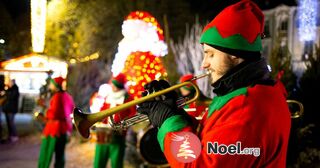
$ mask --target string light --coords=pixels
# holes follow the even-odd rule
[[[74,64],[78,62],[86,62],[94,60],[99,58],[100,56],[99,52],[95,52],[97,53],[94,53],[90,55],[80,58],[72,58],[68,61],[72,64]]]
[[[318,7],[317,0],[299,0],[298,12],[299,30],[298,28],[299,37],[300,41],[311,41],[315,40],[316,36],[316,30],[317,28],[316,23]]]
[[[42,53],[44,49],[45,37],[46,16],[46,5],[47,1],[45,0],[31,0],[31,25],[32,43],[32,47],[34,52],[37,52]]]

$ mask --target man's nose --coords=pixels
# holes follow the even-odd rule
[[[210,67],[210,65],[206,60],[205,58],[202,62],[201,67],[202,69],[206,69]]]

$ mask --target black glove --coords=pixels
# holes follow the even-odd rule
[[[161,96],[152,101],[149,101],[139,104],[137,110],[139,113],[148,115],[149,120],[151,124],[155,127],[160,127],[165,120],[170,117],[176,115],[177,115],[182,111],[178,108],[176,103],[178,96],[176,92],[173,91]],[[149,92],[151,95],[151,93],[168,88],[170,86],[168,82],[164,80],[159,80],[161,81],[154,80],[144,86],[145,90],[145,92],[143,92],[142,96],[146,96]]]
[[[156,92],[170,87],[170,84],[165,80],[161,80],[157,81],[156,79],[145,85],[144,86],[145,91],[142,94],[142,96],[145,96],[154,92]],[[161,99],[163,100],[168,99],[166,100],[171,99],[176,101],[178,97],[178,94],[174,91],[170,91],[172,92],[169,92],[157,99]]]

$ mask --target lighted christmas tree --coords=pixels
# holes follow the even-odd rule
[[[160,57],[167,54],[167,46],[164,40],[163,31],[160,26],[156,19],[147,12],[140,11],[136,11],[129,14],[124,22],[122,26],[122,33],[124,37],[120,42],[118,47],[118,51],[113,62],[112,69],[113,75],[116,75],[121,72],[124,73],[127,77],[128,82],[127,82],[129,93],[132,94],[135,99],[140,97],[143,90],[143,86],[147,83],[153,80],[158,78],[167,76],[166,71],[163,66]]]

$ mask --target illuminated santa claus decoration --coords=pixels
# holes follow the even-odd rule
[[[167,45],[164,40],[163,30],[161,29],[159,24],[155,18],[147,12],[141,11],[136,11],[130,13],[127,17],[123,23],[122,28],[122,33],[124,37],[118,44],[118,51],[115,56],[112,67],[112,72],[115,77],[120,72],[125,74],[128,81],[127,85],[129,93],[133,95],[134,99],[140,97],[140,91],[143,91],[143,86],[147,83],[153,80],[167,75],[164,67],[162,64],[160,57],[167,55]]]

